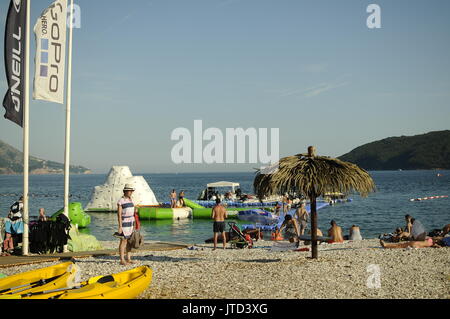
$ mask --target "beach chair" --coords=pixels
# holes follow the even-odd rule
[[[253,242],[250,236],[246,236],[242,233],[241,229],[237,226],[235,222],[229,222],[228,224],[230,228],[229,231],[229,235],[231,248],[241,248],[239,249],[248,248],[252,248],[253,244]]]

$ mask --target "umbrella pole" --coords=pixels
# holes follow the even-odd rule
[[[311,211],[311,232],[312,252],[312,258],[317,260],[318,256],[317,233],[318,224],[317,221],[317,214],[316,197],[311,195],[310,199]]]

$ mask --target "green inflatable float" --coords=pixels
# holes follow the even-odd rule
[[[83,252],[101,250],[103,249],[101,243],[97,240],[95,236],[80,233],[76,227],[72,227],[69,232],[70,238],[68,241],[68,250],[72,252]]]
[[[192,208],[167,208],[156,206],[144,206],[138,208],[138,213],[139,217],[143,220],[168,220],[187,219],[192,217]]]
[[[205,208],[205,207],[198,204],[188,199],[184,198],[185,205],[190,208],[194,209],[198,209]]]
[[[84,212],[82,205],[80,202],[69,203],[69,220],[70,218],[72,224],[78,225],[79,228],[86,228],[91,222],[91,216]],[[64,213],[64,208],[63,208],[50,217],[51,220],[56,220],[56,219],[59,215]]]

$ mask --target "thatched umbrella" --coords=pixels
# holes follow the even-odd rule
[[[366,171],[351,163],[342,161],[338,159],[322,156],[316,156],[316,152],[315,147],[309,146],[307,154],[300,154],[284,158],[274,165],[263,170],[258,170],[254,182],[254,186],[255,192],[260,199],[268,195],[281,194],[294,191],[298,194],[309,198],[311,205],[311,224],[312,258],[318,258],[317,247],[317,218],[316,199],[324,194],[332,192],[339,192],[347,195],[352,191],[358,192],[364,197],[375,190],[375,185],[371,177]]]

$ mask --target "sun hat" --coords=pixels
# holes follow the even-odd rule
[[[129,184],[125,184],[123,191],[133,191],[135,190],[133,186],[134,185]]]

